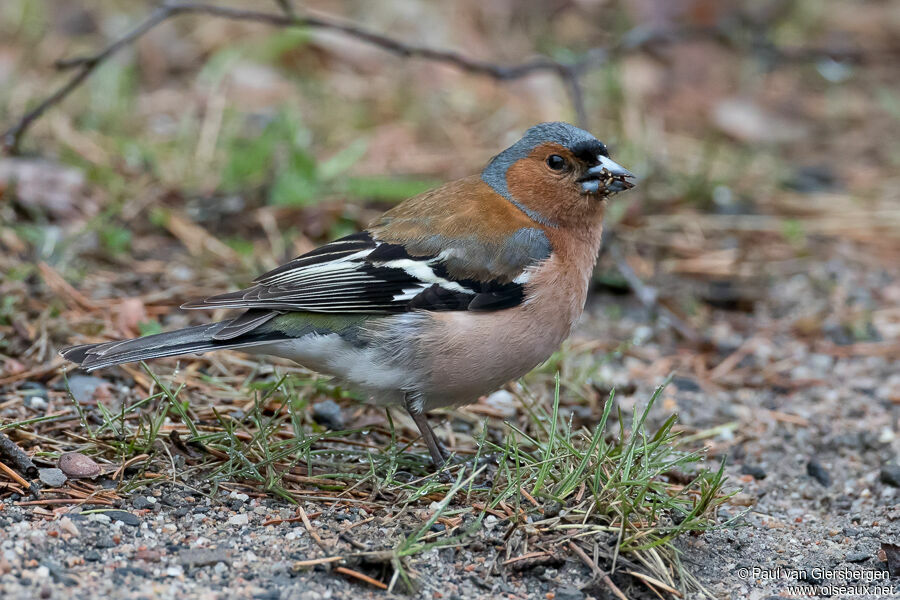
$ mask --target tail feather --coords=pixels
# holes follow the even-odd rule
[[[224,340],[216,339],[216,335],[232,322],[225,321],[206,325],[196,326],[170,332],[126,340],[73,346],[61,350],[60,354],[65,358],[79,364],[89,372],[98,369],[120,364],[156,358],[208,352],[212,350],[247,347],[269,343],[284,338],[284,334],[276,332],[255,333],[251,332],[244,335]]]

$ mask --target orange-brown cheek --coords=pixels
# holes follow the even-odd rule
[[[588,218],[594,213],[602,209],[597,199],[580,193],[571,176],[561,177],[548,173],[543,163],[531,160],[520,160],[509,167],[507,174],[507,187],[513,198],[528,208],[555,222],[566,221],[570,219]]]
[[[525,206],[549,218],[554,214],[559,203],[564,200],[564,182],[548,175],[543,164],[526,159],[517,162],[510,166],[507,172],[507,187],[512,197]]]

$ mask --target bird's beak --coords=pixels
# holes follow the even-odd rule
[[[588,194],[599,193],[606,196],[632,188],[635,184],[627,179],[636,177],[629,171],[606,156],[600,155],[598,159],[598,164],[587,171],[583,177],[578,180],[582,185],[582,192]]]

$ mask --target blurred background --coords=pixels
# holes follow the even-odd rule
[[[65,404],[56,349],[65,344],[144,334],[206,321],[210,315],[176,310],[183,301],[247,284],[255,275],[323,242],[354,231],[399,200],[475,171],[537,121],[576,121],[608,144],[613,158],[640,176],[639,187],[610,201],[606,239],[583,323],[563,351],[526,381],[536,397],[551,397],[553,373],[562,371],[563,411],[577,423],[594,423],[611,388],[626,409],[674,372],[659,409],[679,413],[684,432],[700,432],[712,459],[729,454],[729,472],[746,487],[741,500],[789,515],[802,498],[821,498],[827,476],[831,501],[813,506],[821,521],[896,503],[900,368],[900,3],[885,0],[781,1],[651,0],[455,1],[304,1],[297,11],[349,23],[409,45],[448,50],[468,59],[507,68],[547,56],[555,63],[506,80],[455,63],[393,53],[348,33],[320,27],[293,29],[202,13],[167,19],[101,62],[69,96],[47,109],[0,159],[0,387],[0,416],[24,419],[29,386],[48,386],[50,403]],[[0,131],[9,127],[81,68],[58,69],[57,61],[94,54],[146,19],[155,6],[147,2],[3,0],[0,4]],[[235,355],[181,360],[233,383],[229,391],[187,382],[202,397],[240,396],[240,384],[268,368]],[[510,418],[521,390],[516,383],[505,396],[490,396],[460,414]],[[282,15],[280,2],[216,3],[220,6]],[[135,369],[106,378],[131,384],[147,377]],[[341,395],[317,386],[312,397]],[[175,360],[156,363],[171,373]],[[370,418],[357,411],[350,424]]]

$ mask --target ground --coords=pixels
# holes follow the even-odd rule
[[[653,339],[607,364],[627,392],[619,397],[623,408],[644,397],[654,382],[673,369],[678,373],[654,415],[658,420],[674,407],[686,432],[706,431],[710,462],[726,456],[729,487],[741,489],[717,514],[725,528],[679,540],[683,563],[713,598],[763,598],[785,593],[788,585],[827,584],[815,569],[832,569],[832,580],[886,570],[882,544],[897,544],[900,534],[896,471],[890,467],[899,447],[896,435],[898,374],[891,356],[878,355],[884,346],[836,343],[828,339],[806,340],[767,317],[744,316],[741,327],[729,324],[733,315],[724,312],[715,317],[718,349],[734,370],[701,379],[687,367],[695,356],[668,354],[664,328],[648,334]],[[80,514],[68,506],[53,513],[8,501],[2,516],[4,536],[0,566],[6,598],[31,598],[37,589],[43,597],[92,597],[98,590],[113,597],[173,597],[255,597],[348,598],[383,594],[329,570],[328,566],[297,568],[297,561],[387,548],[422,524],[430,509],[426,502],[395,515],[376,496],[358,507],[301,501],[322,544],[312,538],[292,505],[262,493],[192,491],[189,476],[174,485],[165,479],[114,501],[125,513]],[[607,597],[607,590],[591,580],[587,567],[571,557],[520,567],[503,563],[521,550],[503,542],[510,522],[490,516],[463,545],[424,551],[409,562],[422,597],[537,597],[553,592],[557,598]],[[646,310],[629,298],[598,294],[572,345],[595,339],[594,330],[620,340],[649,320]],[[896,293],[899,281],[843,266],[836,285],[851,285],[861,294]],[[817,272],[793,277],[787,296],[764,312],[789,312],[812,301]],[[351,562],[358,570],[384,580],[390,569],[382,560]],[[741,569],[805,570],[809,578],[751,576]],[[117,488],[115,480],[104,479],[99,487]],[[871,587],[887,583],[869,579]],[[777,377],[776,387],[763,382]]]
[[[785,11],[728,3],[648,2],[520,9],[472,1],[441,9],[411,4],[318,8],[422,44],[459,48],[509,64],[535,51],[563,58],[660,25],[716,26],[727,35],[656,43],[629,51],[583,77],[589,127],[609,143],[613,157],[640,175],[639,186],[610,202],[605,238],[584,316],[560,352],[528,376],[464,409],[433,415],[437,430],[462,459],[443,475],[434,475],[411,420],[360,404],[353,393],[290,363],[228,352],[82,373],[55,356],[63,345],[138,335],[204,322],[215,315],[177,310],[184,301],[244,285],[263,270],[362,225],[403,197],[471,172],[536,120],[576,118],[563,86],[550,75],[499,83],[443,65],[382,55],[336,34],[293,34],[199,16],[163,25],[96,71],[71,97],[36,121],[17,154],[0,157],[0,460],[0,590],[4,598],[341,598],[407,596],[429,598],[642,598],[900,597],[900,118],[895,61],[900,20],[892,3],[799,3]],[[52,61],[98,49],[144,13],[116,2],[51,12],[43,3],[16,2],[0,10],[0,123],[11,123],[55,84]]]

